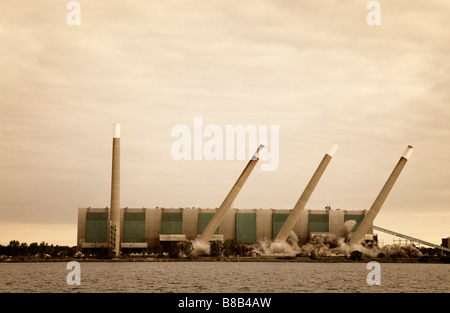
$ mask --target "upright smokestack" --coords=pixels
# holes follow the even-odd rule
[[[411,155],[413,151],[413,147],[409,145],[395,167],[393,171],[382,189],[369,210],[367,214],[351,238],[351,242],[358,243],[362,240],[369,229],[373,224],[373,222],[380,210],[402,170]]]
[[[110,227],[109,239],[109,243],[113,253],[117,256],[120,252],[120,124],[115,123],[113,127],[113,140],[112,163],[111,195]]]
[[[333,144],[328,153],[324,156],[322,160],[309,182],[299,199],[295,206],[289,215],[276,237],[274,242],[285,242],[287,239],[294,226],[298,220],[306,204],[314,190],[322,175],[332,158],[337,149],[337,144]]]
[[[205,242],[209,242],[217,228],[222,221],[231,205],[234,201],[242,188],[247,179],[256,165],[259,159],[259,151],[265,147],[261,144],[257,150],[228,194],[221,205],[208,224],[199,238],[199,241]]]

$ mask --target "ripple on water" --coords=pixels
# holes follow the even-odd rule
[[[236,292],[245,293],[249,292],[268,293],[281,292],[285,293],[318,292],[332,293],[337,292],[450,292],[450,266],[446,264],[413,264],[385,263],[381,264],[381,286],[369,286],[366,281],[368,271],[365,263],[307,263],[285,262],[124,262],[117,263],[105,262],[81,262],[81,286],[67,286],[66,276],[69,272],[63,262],[51,262],[47,263],[0,263],[0,292],[105,292],[150,292],[154,293],[185,292],[201,293],[206,292],[221,293]]]

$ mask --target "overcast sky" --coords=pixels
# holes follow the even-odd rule
[[[375,225],[440,244],[443,237],[450,236],[450,59],[450,2],[446,0],[411,0],[381,1],[381,26],[369,26],[366,21],[368,1],[236,0],[93,1],[81,0],[81,26],[70,26],[66,23],[67,1],[45,1],[1,0],[0,8],[0,245],[14,239],[27,243],[44,241],[54,244],[76,245],[78,207],[109,207],[113,122],[121,123],[121,207],[218,207],[248,161],[176,161],[171,157],[172,127],[184,123],[193,129],[194,117],[202,117],[203,125],[279,125],[280,137],[279,166],[276,171],[254,170],[235,203],[236,208],[292,209],[323,156],[335,141],[339,148],[307,205],[307,209],[322,209],[326,206],[350,210],[369,208],[407,146],[414,146],[414,152],[375,221]]]

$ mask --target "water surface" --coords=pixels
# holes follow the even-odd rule
[[[398,293],[402,292],[415,293],[450,293],[450,264],[427,264],[381,263],[381,285],[368,286],[366,279],[371,270],[366,269],[366,263],[308,263],[286,262],[80,262],[81,270],[81,285],[67,285],[66,278],[70,271],[66,267],[67,263],[61,262],[26,263],[0,263],[0,292],[11,292],[40,293],[44,292],[59,293],[74,292],[91,293],[95,292],[106,293],[114,292],[125,293],[207,293],[284,293],[321,292],[330,293],[335,292],[354,293],[361,292],[366,293],[379,292]]]

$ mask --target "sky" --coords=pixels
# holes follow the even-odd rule
[[[0,7],[0,245],[12,240],[76,246],[78,207],[106,207],[110,205],[111,163],[113,123],[121,123],[121,206],[133,208],[172,207],[218,207],[246,165],[247,160],[175,160],[170,152],[176,139],[170,135],[173,127],[182,123],[193,130],[194,117],[201,117],[204,126],[215,125],[225,130],[226,125],[277,125],[279,129],[279,164],[276,170],[265,172],[256,167],[233,205],[237,208],[292,209],[323,156],[334,142],[340,146],[305,208],[354,210],[369,209],[408,144],[414,146],[414,151],[375,221],[375,225],[438,244],[450,234],[450,105],[450,39],[450,2],[446,0],[414,0],[380,1],[381,25],[367,24],[368,1],[245,0],[80,1],[80,25],[68,25],[68,1],[35,0],[1,0]]]

